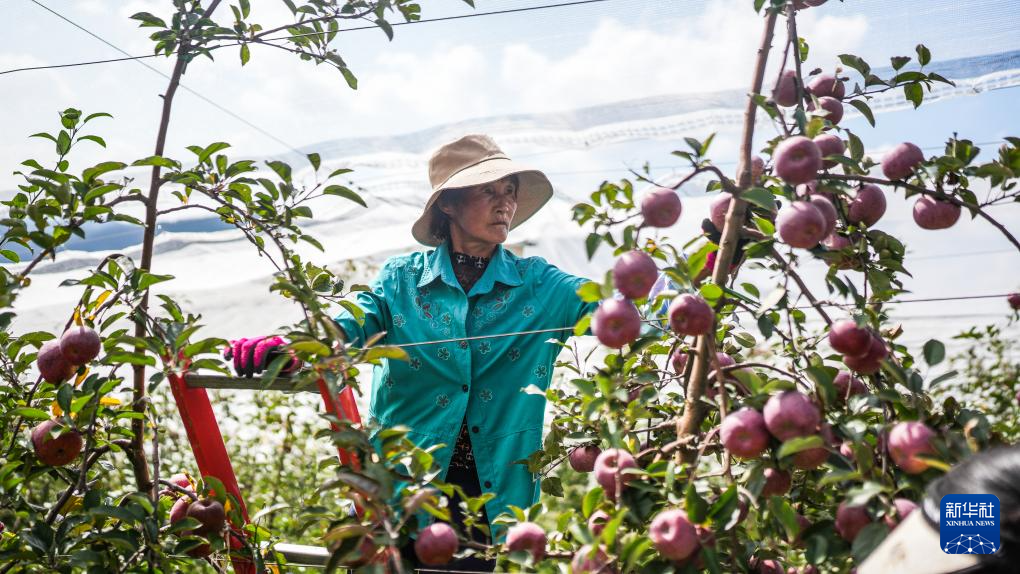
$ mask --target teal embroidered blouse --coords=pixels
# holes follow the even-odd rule
[[[547,341],[552,338],[565,342],[573,330],[559,332],[487,338],[406,348],[410,361],[386,359],[374,367],[369,416],[383,426],[405,425],[411,429],[410,438],[423,448],[444,444],[434,455],[445,476],[462,421],[467,420],[481,489],[496,494],[485,506],[490,520],[514,505],[525,509],[539,498],[539,478],[518,462],[540,448],[546,399],[542,396],[522,392],[530,384],[544,390],[550,385],[554,362],[561,348]],[[366,314],[362,325],[345,309],[334,319],[356,347],[381,330],[387,333],[380,344],[400,344],[574,326],[579,319],[596,308],[598,303],[584,303],[575,291],[588,280],[565,273],[540,257],[520,258],[498,245],[483,275],[466,295],[454,274],[447,242],[432,251],[388,258],[369,291],[358,293],[356,301]]]

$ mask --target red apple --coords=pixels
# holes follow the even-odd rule
[[[526,551],[530,553],[535,561],[539,561],[543,559],[545,555],[547,540],[546,532],[538,525],[532,522],[522,522],[510,528],[507,533],[507,548],[510,552],[519,551]]]
[[[701,297],[690,294],[681,294],[674,299],[668,310],[669,321],[671,329],[677,334],[695,336],[707,334],[712,330],[714,323],[714,311]]]
[[[905,498],[897,498],[893,500],[893,511],[885,515],[884,522],[891,530],[896,528],[901,521],[909,516],[912,512],[918,508],[917,504],[910,500]]]
[[[584,545],[575,553],[571,562],[571,572],[574,574],[605,574],[612,571],[609,561],[609,557],[601,547],[597,549],[593,549],[592,545]]]
[[[633,475],[621,472],[627,469],[638,467],[634,457],[627,451],[615,448],[611,448],[602,452],[596,459],[594,470],[596,480],[610,496],[616,492],[616,477],[619,473],[621,485],[625,485],[635,477]]]
[[[810,202],[798,201],[783,207],[776,218],[776,229],[781,239],[786,243],[794,247],[809,249],[817,245],[828,233],[825,215]]]
[[[608,514],[601,510],[597,510],[592,513],[588,520],[588,526],[594,536],[599,536],[604,528],[606,522],[608,522],[610,518]]]
[[[839,251],[851,247],[853,244],[850,239],[842,235],[832,233],[823,241],[823,245],[830,251]]]
[[[837,99],[842,99],[845,95],[845,86],[843,82],[832,75],[826,74],[820,74],[812,79],[808,84],[806,88],[807,92],[817,97],[831,97]]]
[[[835,377],[833,381],[833,386],[836,392],[836,400],[839,404],[845,402],[848,397],[867,393],[867,389],[863,382],[862,382],[848,371],[840,371]]]
[[[226,521],[226,515],[223,504],[213,499],[206,498],[193,501],[187,509],[186,515],[199,521],[202,525],[195,529],[194,533],[200,535],[215,534],[222,530]]]
[[[757,574],[784,574],[783,568],[779,562],[773,559],[760,560],[756,557],[751,560],[749,564]]]
[[[835,229],[838,219],[838,213],[830,200],[822,195],[815,195],[810,198],[810,202],[822,215],[826,224],[825,237],[829,236]]]
[[[852,371],[863,374],[874,374],[880,370],[882,362],[888,355],[888,349],[882,339],[872,334],[869,349],[865,355],[859,357],[844,355],[843,361]]]
[[[864,506],[850,506],[844,501],[838,506],[836,515],[835,526],[837,532],[842,538],[848,542],[852,542],[863,528],[872,522]]]
[[[847,219],[853,223],[863,223],[870,227],[879,221],[886,211],[887,204],[885,196],[881,188],[872,184],[866,184],[860,187],[854,196],[848,203]]]
[[[601,344],[613,348],[620,348],[636,340],[640,336],[641,318],[636,306],[629,300],[609,299],[604,301],[595,312],[591,321],[591,329]]]
[[[50,340],[42,345],[37,354],[37,366],[43,378],[47,381],[54,384],[59,384],[73,375],[77,368],[65,358],[61,350],[60,342],[57,340]]]
[[[818,107],[825,112],[822,117],[830,122],[834,125],[838,125],[843,117],[844,113],[843,105],[838,99],[826,96],[818,99]],[[816,111],[814,100],[809,100],[807,107],[808,111]]]
[[[596,459],[602,451],[597,445],[590,444],[574,448],[569,455],[569,464],[575,471],[587,473],[593,471]]]
[[[828,340],[833,349],[840,353],[850,356],[864,356],[869,350],[872,338],[870,331],[863,327],[858,326],[856,322],[850,319],[842,319],[834,322],[830,328],[828,335]]]
[[[729,192],[723,192],[713,199],[710,205],[710,211],[709,218],[713,225],[721,232],[723,231],[727,214],[732,196]]]
[[[641,212],[646,226],[663,228],[671,226],[676,223],[682,213],[682,206],[680,198],[674,190],[666,188],[657,188],[645,196],[641,203]]]
[[[767,446],[769,441],[769,435],[762,414],[747,406],[728,415],[723,421],[720,428],[720,435],[721,441],[726,450],[737,457],[748,459],[760,456]]]
[[[839,136],[829,133],[817,135],[813,140],[823,157],[832,156],[842,156],[845,152],[845,145],[843,141]],[[830,169],[834,167],[840,162],[830,160],[823,160],[823,168]]]
[[[773,92],[773,99],[777,105],[784,107],[791,107],[797,104],[796,74],[795,70],[784,70],[779,77]]]
[[[65,359],[72,365],[82,365],[90,362],[98,355],[101,349],[101,340],[96,331],[91,328],[83,326],[71,326],[60,338],[60,349]]]
[[[935,436],[935,432],[923,423],[916,421],[897,423],[889,432],[888,441],[889,453],[895,464],[908,474],[919,474],[928,468],[928,463],[920,459],[917,455],[934,455],[936,451],[932,445],[932,440]]]
[[[759,181],[764,173],[765,163],[763,159],[759,156],[756,155],[751,158],[751,182],[752,184]],[[738,182],[741,174],[738,172],[736,179]]]
[[[700,546],[698,535],[695,528],[684,511],[679,509],[670,509],[660,512],[652,521],[649,532],[649,536],[659,554],[670,560],[684,560],[693,554]]]
[[[771,397],[764,406],[763,411],[766,426],[771,434],[781,441],[785,441],[796,437],[806,436],[814,433],[819,425],[821,417],[817,406],[805,395],[797,391],[785,391]]]
[[[1007,300],[1012,310],[1020,310],[1020,293],[1012,293],[1007,296]]]
[[[83,439],[81,434],[73,428],[66,429],[57,436],[52,436],[52,431],[65,429],[59,421],[50,419],[41,423],[34,428],[31,433],[32,444],[37,457],[44,464],[50,466],[63,466],[72,462],[80,453],[83,447]]]
[[[175,501],[169,513],[169,523],[174,524],[185,518],[189,507],[191,504],[191,497],[183,496]]]
[[[456,533],[450,525],[440,522],[436,522],[420,530],[414,545],[415,554],[423,564],[431,566],[446,564],[451,560],[459,548],[459,541]]]
[[[962,211],[960,206],[946,201],[937,200],[929,196],[922,196],[915,203],[913,209],[913,218],[916,224],[923,229],[930,230],[946,229],[953,226],[959,219]]]
[[[822,166],[821,153],[817,145],[810,139],[803,136],[793,136],[782,141],[774,150],[775,174],[789,184],[794,185],[808,182],[814,180]]]
[[[885,155],[882,162],[882,171],[886,178],[892,180],[908,178],[913,172],[925,159],[922,150],[913,143],[905,142],[896,146]]]
[[[765,480],[761,492],[761,496],[765,497],[785,495],[789,491],[792,485],[792,477],[787,471],[769,467],[764,470],[763,475]]]
[[[633,250],[622,255],[615,264],[613,270],[614,284],[621,294],[630,299],[638,299],[647,297],[658,277],[658,269],[652,257],[643,251]]]

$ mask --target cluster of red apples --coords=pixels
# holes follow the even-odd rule
[[[59,338],[44,343],[37,354],[36,364],[43,379],[54,384],[59,384],[74,375],[80,365],[87,364],[97,357],[101,348],[101,341],[99,336],[93,329],[82,326],[72,326]],[[66,428],[59,420],[47,420],[36,426],[31,433],[31,441],[37,457],[44,464],[50,466],[65,466],[78,457],[83,447],[83,438],[80,432],[72,428]]]
[[[841,201],[836,193],[817,184],[818,172],[836,167],[839,162],[832,158],[844,155],[847,146],[837,134],[826,132],[813,137],[791,136],[779,143],[774,150],[774,174],[786,183],[796,187],[803,201],[795,201],[781,210],[776,219],[776,228],[781,240],[794,247],[809,249],[821,243],[833,250],[843,249],[850,244],[848,239],[835,233],[838,215],[834,202]],[[843,119],[844,82],[834,76],[821,73],[807,84],[804,91],[809,98],[807,109],[820,115],[834,127]],[[863,184],[844,204],[846,219],[851,224],[874,225],[886,212],[886,199],[881,188],[873,184]],[[916,201],[913,211],[913,219],[922,229],[935,230],[949,228],[957,222],[961,214],[960,205],[923,195]],[[925,159],[922,150],[913,143],[905,142],[896,146],[885,155],[882,162],[882,174],[889,180],[907,179]],[[796,72],[789,70],[782,73],[773,93],[773,99],[779,106],[790,107],[798,104]]]
[[[212,498],[198,498],[195,494],[195,481],[186,473],[179,473],[172,476],[168,481],[180,489],[165,489],[160,492],[161,496],[170,496],[176,499],[169,512],[169,521],[171,525],[175,524],[186,518],[192,518],[198,521],[199,525],[195,529],[184,532],[185,534],[204,537],[217,536],[225,527],[227,518],[225,509],[222,503]],[[208,556],[211,552],[209,543],[203,543],[188,551],[189,555],[196,557]]]
[[[601,344],[613,348],[620,348],[635,341],[640,335],[642,319],[634,301],[647,298],[658,277],[658,268],[652,257],[643,251],[635,250],[623,254],[617,261],[613,270],[613,283],[623,298],[605,300],[592,316],[591,329]],[[681,294],[674,299],[668,309],[669,325],[673,332],[682,336],[686,335],[697,336],[710,332],[714,323],[714,313],[709,305],[699,296],[692,294]],[[657,188],[645,196],[640,206],[645,227],[670,227],[679,219],[682,209],[680,198],[673,189]]]

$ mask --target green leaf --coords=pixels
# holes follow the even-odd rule
[[[93,135],[85,135],[77,138],[76,142],[79,142],[83,140],[93,141],[93,142],[98,144],[102,147],[106,148],[107,146],[105,140],[99,136]]]
[[[872,127],[876,125],[873,113],[869,105],[862,100],[855,99],[849,101],[850,105],[854,106],[867,120]]]
[[[133,19],[140,21],[141,23],[140,27],[154,27],[167,28],[166,23],[161,19],[147,12],[139,12],[129,17]]]
[[[583,302],[589,303],[601,300],[601,287],[599,283],[590,281],[583,284],[576,292]]]
[[[785,441],[780,448],[776,456],[781,459],[794,454],[807,450],[822,447],[824,444],[822,437],[817,435],[798,437]]]
[[[898,56],[891,58],[891,64],[894,70],[898,71],[912,59],[909,57]]]
[[[375,23],[382,29],[387,36],[390,41],[392,41],[394,37],[393,27],[384,19],[378,19]]]
[[[329,356],[331,353],[330,347],[322,342],[315,340],[305,340],[290,344],[289,347],[296,351],[312,353],[321,356]]]
[[[385,358],[405,361],[409,361],[409,357],[406,351],[399,347],[391,346],[378,346],[370,348],[364,355],[366,361],[370,361]]]
[[[94,119],[102,117],[106,117],[113,118],[111,114],[104,112],[93,113],[86,116],[82,122],[83,125]]]
[[[130,165],[135,166],[156,166],[171,169],[180,169],[180,163],[174,160],[160,156],[150,156],[135,161]]]
[[[685,509],[692,522],[697,523],[703,523],[707,517],[709,508],[707,502],[699,494],[693,483],[689,483],[685,495]]]
[[[598,247],[601,243],[603,239],[602,235],[593,232],[588,235],[585,242],[586,247],[586,251],[588,259],[591,260],[594,254]]]
[[[904,94],[907,100],[913,102],[915,109],[919,107],[923,100],[923,89],[921,83],[904,84]]]
[[[316,153],[311,153],[306,155],[307,158],[312,166],[314,170],[318,170],[321,164],[321,159],[320,154]]]
[[[106,161],[98,164],[90,168],[83,170],[82,175],[82,180],[88,183],[90,182],[100,175],[113,171],[119,170],[128,166],[125,163],[113,161]]]
[[[355,202],[366,208],[367,206],[366,202],[357,193],[342,185],[331,185],[326,187],[323,191],[323,194],[340,196]]]
[[[564,493],[561,481],[558,477],[553,476],[549,476],[541,479],[541,491],[555,497],[563,497]]]
[[[869,524],[861,529],[857,536],[853,541],[852,546],[852,552],[855,563],[859,564],[865,561],[868,556],[878,547],[888,534],[889,528],[884,522],[880,521]]]
[[[19,263],[20,259],[16,252],[6,249],[0,249],[0,255],[7,259],[13,263]]]
[[[945,357],[945,345],[938,340],[932,339],[925,343],[923,350],[923,354],[926,362],[929,366],[933,366],[943,361]]]
[[[32,420],[49,420],[52,416],[47,412],[37,408],[25,407],[19,407],[10,411],[10,414],[23,417],[24,418]]]
[[[358,85],[357,79],[348,67],[338,67],[339,70],[350,88],[356,90]]]
[[[746,190],[740,194],[740,198],[747,202],[754,204],[766,210],[771,210],[775,208],[775,195],[767,189],[760,187],[753,187]]]
[[[850,54],[842,54],[837,57],[843,64],[859,72],[863,76],[867,77],[870,73],[870,66],[860,57]]]
[[[930,62],[931,56],[930,52],[928,48],[922,44],[918,44],[916,47],[916,51],[918,56],[918,60],[921,66],[927,65]]]
[[[240,62],[243,67],[250,59],[250,49],[248,43],[241,44],[240,53]]]

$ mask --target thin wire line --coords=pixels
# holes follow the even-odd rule
[[[292,145],[214,101],[182,83],[178,83],[180,87],[221,111],[237,120],[279,144],[298,154],[303,153]],[[130,57],[120,60],[132,59],[139,60],[133,57],[124,50],[47,6],[36,0],[30,1],[73,26],[117,51]],[[169,75],[158,69],[144,62],[138,61],[137,63],[167,79],[171,79]]]
[[[578,1],[501,10],[486,12],[476,12],[468,14],[434,18],[424,20],[390,23],[394,26],[456,20],[483,16],[500,15],[523,12],[541,9],[567,7],[609,1],[607,0],[578,0]],[[322,36],[328,32],[313,32],[309,33],[296,34],[262,40],[268,42],[311,36]],[[377,29],[378,25],[372,25],[341,30],[337,33],[344,32]],[[301,25],[300,21],[294,25]]]
[[[478,12],[462,15],[434,18],[414,21],[390,23],[391,26],[397,26],[447,21],[485,16],[500,15],[543,9],[556,8],[604,2],[610,0],[578,0],[578,1],[486,12]],[[128,57],[122,58],[88,61],[83,62],[26,67],[0,71],[0,75],[26,71],[84,66],[131,60],[138,60],[157,57],[162,54],[131,56],[119,48],[113,47]],[[313,35],[323,35],[317,32],[284,36],[261,40],[265,42],[271,42]],[[374,29],[379,27],[376,25],[339,30],[338,33]],[[95,35],[34,0],[29,0],[43,7],[92,35]],[[240,44],[236,42],[213,47],[216,48]],[[298,21],[295,25],[301,25]]]
[[[501,338],[506,337],[567,331],[573,331],[575,326],[554,328],[485,335],[481,335],[459,338],[453,338],[420,342],[396,344],[386,346],[402,348],[485,339]],[[961,296],[892,300],[885,304],[951,301],[997,298],[1005,298],[1008,294],[989,294],[985,295]],[[822,302],[818,305],[832,307],[842,307],[852,306],[856,304],[848,303]],[[660,318],[654,319],[641,319],[642,323],[657,327],[664,320]],[[793,307],[799,309],[811,308],[811,305]],[[943,316],[950,319],[956,316]],[[919,316],[911,319],[924,318]],[[941,316],[932,316],[933,319]],[[745,313],[747,311],[736,311]]]

